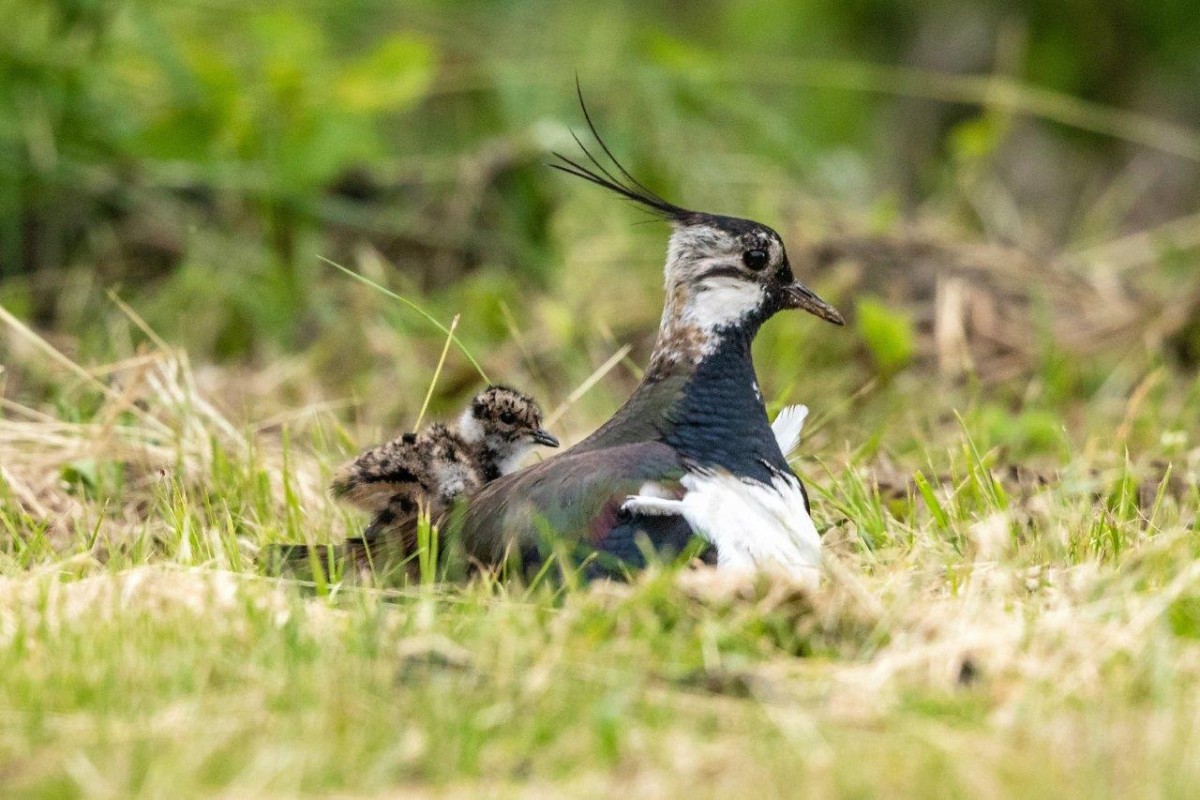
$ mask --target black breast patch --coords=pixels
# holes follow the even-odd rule
[[[791,474],[791,470],[775,439],[759,392],[750,352],[750,343],[753,333],[735,330],[723,331],[717,349],[700,363],[684,388],[682,397],[668,413],[663,435],[664,441],[676,450],[685,462],[725,469],[735,475],[769,483],[775,470]]]

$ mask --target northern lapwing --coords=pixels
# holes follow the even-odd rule
[[[695,211],[670,203],[638,181],[615,158],[598,133],[584,105],[588,126],[611,166],[607,167],[576,137],[587,163],[556,154],[556,168],[604,188],[665,219],[672,226],[665,266],[665,307],[647,371],[632,395],[600,429],[562,454],[492,482],[469,499],[458,530],[468,555],[487,565],[517,560],[530,569],[555,552],[583,561],[585,576],[620,576],[645,565],[646,547],[667,555],[683,551],[696,531],[716,546],[718,563],[781,566],[797,578],[809,581],[818,573],[820,546],[803,485],[791,470],[768,421],[751,356],[751,344],[763,322],[782,310],[801,309],[833,323],[843,325],[842,315],[794,277],[781,237],[769,226],[750,220]],[[679,503],[668,507],[648,500]]]

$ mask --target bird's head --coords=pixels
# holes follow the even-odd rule
[[[771,228],[755,221],[693,211],[673,204],[646,187],[620,164],[598,133],[580,93],[579,99],[587,124],[609,165],[608,167],[575,136],[587,163],[556,154],[559,162],[550,166],[605,188],[668,221],[673,227],[665,270],[667,301],[664,311],[664,328],[681,325],[706,335],[746,322],[756,327],[778,311],[799,308],[837,325],[845,324],[840,313],[794,277],[781,237]]]
[[[501,473],[508,472],[523,455],[536,445],[559,447],[559,440],[543,427],[543,416],[539,404],[526,394],[505,386],[492,385],[474,397],[460,418],[458,427],[460,435],[471,444],[480,444],[498,460]]]
[[[841,314],[795,278],[781,237],[768,226],[749,220],[695,212],[686,212],[671,219],[674,229],[671,236],[665,270],[668,301],[667,313],[676,315],[681,322],[712,331],[749,322],[758,324],[781,310],[800,309],[839,325],[845,324]]]

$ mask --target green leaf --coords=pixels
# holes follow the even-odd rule
[[[435,54],[432,45],[426,40],[409,35],[402,34],[391,37],[362,59],[348,66],[338,83],[336,92],[338,100],[346,109],[362,112],[395,111],[407,108],[426,96],[433,79]]]
[[[94,490],[98,484],[98,474],[97,463],[94,458],[84,458],[75,460],[64,466],[61,472],[62,478],[71,485]]]
[[[961,123],[952,130],[949,137],[950,152],[958,159],[964,161],[979,161],[990,157],[1003,142],[1006,126],[999,115],[986,113]]]
[[[1200,639],[1200,598],[1193,596],[1186,596],[1178,599],[1169,606],[1166,615],[1167,622],[1172,632],[1178,637],[1194,639]]]
[[[857,330],[880,369],[886,373],[893,373],[902,369],[910,363],[915,353],[915,333],[913,323],[903,311],[890,308],[880,301],[866,296],[857,303]]]
[[[711,51],[694,43],[658,32],[646,35],[643,41],[643,48],[649,61],[659,66],[682,72],[711,71],[715,66]]]
[[[948,529],[950,525],[949,516],[938,499],[932,487],[922,472],[918,470],[914,475],[914,482],[928,509],[938,525],[944,529]]]

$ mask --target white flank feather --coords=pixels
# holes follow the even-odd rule
[[[738,478],[726,472],[688,474],[680,480],[686,491],[682,499],[674,500],[646,495],[631,496],[622,507],[629,512],[660,515],[681,515],[696,532],[716,547],[719,570],[762,571],[780,573],[797,582],[815,587],[819,580],[821,542],[811,518],[807,512],[799,482],[794,476],[779,474],[768,484]]]
[[[802,430],[808,413],[808,408],[803,405],[791,405],[783,407],[771,425],[777,443],[785,458],[790,458],[800,443]]]

